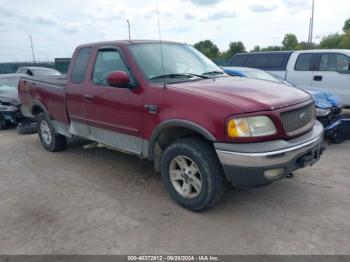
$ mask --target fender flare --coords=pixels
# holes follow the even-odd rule
[[[154,150],[154,146],[161,132],[167,128],[172,127],[181,127],[189,129],[194,131],[195,132],[200,134],[205,138],[210,141],[216,141],[215,137],[206,129],[203,127],[193,122],[187,120],[175,119],[170,119],[172,120],[167,120],[162,122],[156,126],[151,135],[149,141],[149,159],[153,159]]]
[[[40,102],[38,101],[33,101],[30,111],[34,117],[33,110],[33,109],[36,105],[37,106],[42,109],[42,110],[45,114],[51,118],[49,113],[45,106]]]

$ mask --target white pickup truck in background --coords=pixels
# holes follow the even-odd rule
[[[328,50],[321,50],[284,51],[260,52],[242,53],[234,55],[226,66],[235,66],[257,68],[267,71],[284,79],[298,86],[316,88],[325,88],[336,92],[341,98],[344,105],[350,107],[350,50],[343,49],[341,50],[336,49]]]

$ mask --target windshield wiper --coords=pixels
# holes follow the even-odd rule
[[[210,78],[209,77],[201,75],[189,73],[173,73],[171,74],[166,74],[154,76],[147,78],[150,80],[160,79],[167,78],[191,78],[195,76],[198,77],[206,79]]]
[[[183,74],[174,73],[170,74],[166,74],[154,76],[149,77],[148,79],[151,80],[157,79],[170,78],[192,78],[192,76],[187,74]]]
[[[206,72],[201,75],[215,75],[220,74],[220,75],[225,73],[221,71],[208,71],[210,72]]]
[[[189,73],[185,73],[192,76],[201,77],[199,78],[209,79],[210,77],[204,75]]]

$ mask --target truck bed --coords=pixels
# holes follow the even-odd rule
[[[56,120],[64,123],[69,124],[69,120],[66,109],[66,88],[67,78],[65,74],[60,76],[29,77],[21,77],[18,88],[19,96],[22,103],[22,111],[24,115],[25,115],[32,111],[33,107],[39,103],[43,105],[47,110],[50,114],[51,120]]]
[[[67,75],[62,75],[58,76],[41,76],[29,77],[31,76],[25,77],[21,77],[21,79],[27,79],[27,80],[39,82],[43,83],[56,85],[60,86],[65,87],[67,83]]]

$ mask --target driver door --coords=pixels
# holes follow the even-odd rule
[[[90,130],[90,137],[94,140],[122,150],[138,154],[142,154],[142,146],[144,141],[141,137],[141,132],[144,109],[143,102],[144,93],[141,87],[131,88],[124,88],[112,87],[108,85],[107,80],[108,75],[114,71],[123,71],[128,74],[132,85],[136,87],[136,81],[133,76],[123,57],[122,52],[116,48],[102,48],[96,51],[95,63],[91,73],[91,77],[86,89],[85,101],[86,113],[86,121]]]

